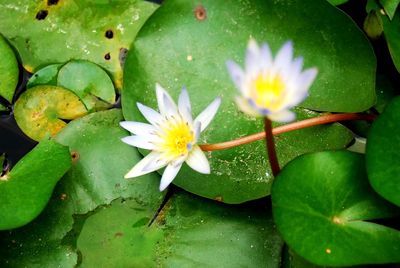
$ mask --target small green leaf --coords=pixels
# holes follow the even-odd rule
[[[367,142],[366,154],[368,177],[372,186],[381,196],[400,207],[400,167],[399,163],[400,155],[400,97],[396,97],[386,108],[373,124],[370,131]]]
[[[394,64],[398,72],[400,72],[400,43],[397,41],[400,40],[400,13],[396,13],[396,14],[391,21],[390,21],[388,17],[381,14],[381,18],[383,23],[384,33],[388,48]]]
[[[346,151],[333,151],[316,153],[300,156],[288,164],[279,174],[272,187],[272,194],[273,214],[278,229],[289,246],[297,253],[309,261],[319,265],[328,265],[337,266],[365,264],[392,263],[400,261],[400,231],[367,221],[393,216],[399,212],[396,208],[378,196],[371,188],[368,182],[365,167],[364,156],[359,154]]]
[[[53,136],[61,130],[67,123],[63,120],[71,120],[85,115],[87,111],[84,105],[74,93],[61,87],[51,86],[45,86],[37,86],[26,91],[21,95],[15,104],[14,111],[15,118],[18,125],[23,131],[27,135],[34,140],[39,141],[49,135]]]
[[[28,81],[27,85],[27,89],[38,85],[51,85],[56,86],[57,84],[57,77],[60,67],[61,69],[62,64],[53,64],[45,67],[39,70],[35,73],[32,76]]]
[[[0,96],[7,100],[11,103],[18,82],[19,76],[18,62],[17,61],[13,51],[1,34],[0,35],[0,53],[1,57],[0,66]]]
[[[365,18],[363,26],[364,30],[368,36],[372,39],[377,39],[382,35],[383,31],[383,24],[379,11],[375,10],[372,10],[372,11],[368,13],[367,17]]]
[[[78,95],[89,111],[90,111],[97,107],[106,105],[111,106],[115,101],[116,95],[112,81],[106,72],[96,64],[86,61],[78,60],[80,61],[72,61],[64,65],[59,71],[57,81],[59,86],[66,88],[72,91],[77,95]]]
[[[78,240],[78,248],[82,254],[82,267],[94,267],[98,266],[117,267],[259,267],[279,267],[281,250],[283,243],[275,228],[270,214],[264,209],[258,209],[249,205],[245,206],[228,206],[209,201],[183,193],[179,193],[172,197],[151,226],[147,226],[154,213],[145,206],[138,205],[135,200],[124,201],[116,200],[111,206],[102,209],[87,219]]]
[[[400,2],[400,0],[380,0],[381,5],[382,5],[385,10],[385,11],[388,15],[390,19],[393,19],[394,16],[398,6]]]
[[[26,224],[34,219],[44,208],[50,198],[56,183],[70,167],[71,163],[69,149],[53,141],[43,141],[22,159],[17,164],[11,171],[0,178],[0,230],[12,229]]]

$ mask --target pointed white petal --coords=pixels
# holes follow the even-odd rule
[[[243,95],[243,86],[245,78],[245,75],[241,67],[234,62],[230,60],[226,62],[226,65],[229,73],[235,85]]]
[[[197,142],[200,136],[201,130],[201,123],[199,121],[195,121],[194,124],[193,129],[194,127],[194,141]]]
[[[155,125],[159,124],[162,120],[163,119],[161,115],[157,112],[151,108],[140,103],[137,103],[137,106],[139,110],[146,119],[147,121],[153,125]]]
[[[249,41],[247,48],[245,62],[245,67],[246,73],[253,73],[258,71],[259,70],[260,54],[260,50],[256,42],[252,37]]]
[[[169,164],[166,168],[162,176],[159,189],[161,191],[165,190],[168,186],[173,180],[176,176],[180,169],[182,165],[182,162],[175,164]]]
[[[157,129],[152,125],[146,123],[131,121],[123,121],[119,123],[121,127],[127,130],[133,134],[140,135],[149,135],[156,131]]]
[[[186,88],[183,88],[179,96],[178,105],[179,112],[187,122],[191,123],[192,121],[191,106],[189,96],[187,91]]]
[[[237,96],[235,99],[236,103],[241,111],[247,114],[248,115],[252,116],[257,117],[261,116],[261,114],[251,106],[245,98]]]
[[[263,43],[260,50],[260,57],[259,62],[260,60],[260,67],[264,70],[271,67],[273,59],[272,58],[272,53],[270,48],[268,44],[267,43]]]
[[[311,85],[314,81],[317,75],[318,71],[316,68],[311,68],[306,70],[301,74],[301,75],[298,82],[300,86],[301,87],[307,90],[308,90]]]
[[[154,164],[161,161],[157,161],[160,159],[160,154],[156,152],[151,152],[134,166],[125,176],[125,178],[131,178],[140,176],[154,171],[165,166],[166,165],[164,162],[164,166],[162,165],[158,165]],[[152,163],[152,168],[145,169],[146,166],[149,166],[150,163]]]
[[[190,167],[198,172],[205,174],[210,174],[210,166],[206,156],[205,155],[198,145],[195,145],[189,154],[187,160],[186,158],[186,162]]]
[[[158,105],[161,115],[172,115],[177,114],[177,108],[175,103],[171,97],[165,89],[161,87],[161,85],[157,83],[156,86],[156,93]]]
[[[155,148],[154,144],[148,139],[152,137],[150,136],[138,136],[134,135],[136,136],[128,136],[121,139],[124,143],[128,144],[135,147],[150,150],[154,150]]]
[[[292,63],[291,69],[290,71],[290,75],[296,77],[301,74],[301,70],[303,66],[303,58],[301,57],[297,57]]]
[[[289,41],[284,44],[284,45],[279,51],[275,59],[275,65],[278,69],[283,70],[288,69],[292,60],[293,54],[293,46],[291,41]]]
[[[274,113],[271,114],[267,116],[270,120],[277,122],[281,122],[284,123],[289,122],[294,120],[296,116],[295,113],[289,110],[284,110]]]
[[[217,97],[213,102],[196,117],[195,122],[200,122],[201,124],[201,131],[203,131],[210,123],[216,114],[219,107],[221,103],[221,98],[219,97]]]

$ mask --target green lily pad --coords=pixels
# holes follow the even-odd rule
[[[118,0],[108,1],[81,1],[77,0],[67,1],[60,1],[24,0],[17,2],[0,2],[0,31],[15,47],[21,58],[24,68],[31,72],[35,72],[46,65],[58,62],[65,62],[72,59],[86,59],[100,65],[111,73],[115,84],[119,90],[122,86],[122,68],[123,58],[141,26],[158,6],[145,1],[137,0],[122,1]]]
[[[400,168],[399,164],[400,154],[400,127],[399,123],[400,117],[400,97],[395,97],[373,124],[370,131],[367,142],[366,156],[367,164],[368,177],[373,188],[377,192],[386,199],[400,207],[400,198],[399,194],[400,188]]]
[[[319,71],[317,78],[310,90],[310,95],[301,106],[318,111],[343,112],[359,112],[370,108],[375,102],[375,76],[376,60],[371,46],[363,33],[349,17],[326,1],[300,0],[271,1],[257,0],[248,2],[236,1],[228,5],[222,1],[166,1],[145,24],[136,38],[125,69],[127,91],[122,100],[125,107],[133,107],[138,95],[153,89],[156,82],[169,89],[185,86],[197,93],[197,96],[212,96],[221,95],[229,102],[238,93],[228,74],[225,63],[229,59],[243,61],[248,40],[251,36],[260,42],[268,42],[275,53],[287,40],[292,40],[295,48],[295,55],[304,57],[305,67],[316,66]]]
[[[133,200],[124,201],[116,200],[110,207],[104,208],[86,220],[78,240],[78,248],[82,254],[82,267],[108,266],[119,267],[261,267],[279,267],[280,261],[280,254],[283,242],[276,231],[270,214],[264,209],[259,209],[249,206],[230,206],[219,204],[186,194],[181,193],[171,198],[152,225],[148,226],[149,221],[155,212],[139,205]]]
[[[121,112],[118,108],[106,111],[93,113],[70,123],[57,135],[55,139],[62,144],[69,146],[74,159],[72,167],[64,177],[61,183],[64,192],[70,200],[74,200],[74,205],[75,213],[79,214],[83,214],[93,210],[99,206],[109,204],[113,200],[119,198],[133,198],[141,204],[145,204],[149,203],[156,204],[156,208],[160,204],[164,194],[159,192],[158,188],[160,180],[158,175],[154,173],[132,180],[128,180],[124,179],[124,175],[142,158],[135,148],[128,146],[120,140],[129,134],[119,126],[119,122],[123,120]]]
[[[0,96],[4,98],[11,103],[19,78],[19,74],[18,63],[14,54],[14,52],[8,44],[4,38],[0,33],[0,53],[1,57],[0,66]]]
[[[106,72],[96,64],[86,61],[78,60],[80,61],[72,61],[64,65],[60,70],[58,74],[57,82],[59,86],[69,89],[78,95],[89,111],[95,109],[96,107],[111,106],[115,101],[116,95],[112,81]]]
[[[27,89],[38,85],[51,85],[56,86],[57,84],[57,77],[59,70],[62,66],[62,64],[51,64],[39,70],[35,73],[32,76],[28,81],[27,85]]]
[[[400,232],[396,230],[368,221],[392,216],[399,212],[396,208],[377,195],[371,188],[368,182],[365,167],[365,160],[363,155],[345,151],[315,153],[301,156],[290,163],[279,174],[272,187],[272,199],[274,219],[278,229],[284,239],[293,250],[307,260],[319,265],[345,266],[350,265],[400,262]]]
[[[43,141],[22,159],[17,164],[10,173],[6,173],[4,176],[0,177],[0,230],[12,229],[26,224],[34,219],[44,208],[50,198],[56,183],[69,168],[71,164],[70,155],[67,147],[65,147],[53,141]]]
[[[28,90],[21,95],[15,104],[14,111],[15,118],[18,125],[23,131],[27,135],[31,138],[38,141],[49,135],[53,136],[61,130],[67,124],[64,120],[71,120],[85,115],[87,111],[84,105],[74,93],[64,88],[53,86],[37,86]]]

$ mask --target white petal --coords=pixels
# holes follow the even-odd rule
[[[154,150],[155,148],[154,144],[150,141],[151,136],[128,136],[121,139],[124,143],[125,143],[135,147],[150,150]]]
[[[228,69],[228,71],[235,85],[239,90],[243,94],[244,94],[243,90],[243,86],[245,78],[245,75],[241,67],[234,62],[230,60],[226,62],[226,65]]]
[[[284,45],[279,51],[275,59],[275,66],[279,69],[284,70],[288,68],[289,67],[292,60],[293,54],[293,46],[291,41],[289,41],[284,44]]]
[[[259,58],[260,63],[260,67],[264,70],[268,68],[272,65],[272,53],[270,48],[268,44],[267,43],[263,43],[260,50],[260,60]]]
[[[195,121],[193,128],[194,128],[194,141],[197,142],[200,136],[201,130],[201,123],[199,121]]]
[[[153,125],[156,125],[160,123],[163,119],[161,115],[157,112],[151,108],[140,103],[137,103],[137,106],[139,110],[146,119],[147,121]]]
[[[159,189],[161,191],[165,190],[168,186],[173,180],[176,176],[180,169],[182,165],[182,162],[175,164],[169,164],[166,168],[162,176]]]
[[[257,117],[261,116],[261,114],[251,106],[245,98],[237,96],[235,99],[236,103],[241,111],[247,114],[248,115],[252,116]]]
[[[218,97],[209,105],[196,117],[195,122],[200,122],[201,126],[201,131],[203,131],[210,123],[216,114],[219,107],[221,103],[221,99],[222,98]]]
[[[157,130],[156,129],[153,125],[151,125],[146,123],[131,121],[122,121],[121,123],[120,121],[120,126],[125,129],[129,131],[130,133],[138,135],[149,135]]]
[[[189,154],[187,160],[186,158],[186,162],[190,167],[198,172],[205,174],[210,174],[210,166],[208,161],[204,153],[200,148],[198,145],[195,145]]]
[[[162,161],[160,161],[160,154],[157,152],[151,152],[134,166],[125,176],[125,178],[130,178],[137,177],[142,175],[147,174],[163,167],[167,164],[166,163]],[[149,168],[145,169],[145,167],[147,167],[151,164],[152,168]]]
[[[252,37],[249,41],[247,48],[245,62],[245,67],[246,73],[253,73],[258,71],[259,69],[260,55],[260,50],[256,42]]]
[[[157,82],[156,87],[156,93],[158,105],[161,114],[164,115],[173,115],[177,114],[177,108],[175,103],[171,97],[167,92],[165,89],[163,89]]]
[[[289,122],[294,120],[296,116],[295,113],[289,110],[284,110],[274,113],[271,114],[267,116],[270,120],[277,122],[281,122],[284,123]]]
[[[293,76],[299,76],[297,75],[301,74],[301,70],[303,66],[303,58],[301,57],[297,57],[292,63],[291,69],[290,71],[290,75]]]
[[[179,96],[178,105],[179,112],[187,122],[191,123],[192,121],[191,106],[189,96],[187,91],[186,88],[183,88]]]
[[[318,72],[316,68],[312,68],[305,70],[301,75],[298,82],[301,87],[307,90],[309,90],[308,89],[314,81],[316,77]]]

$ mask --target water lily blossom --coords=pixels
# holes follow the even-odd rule
[[[244,71],[239,65],[232,61],[227,61],[227,67],[232,79],[242,95],[236,98],[236,102],[242,111],[252,116],[263,116],[273,121],[282,122],[287,122],[295,120],[295,113],[289,110],[303,101],[308,95],[308,90],[317,75],[317,68],[312,68],[302,71],[303,63],[303,57],[293,58],[293,46],[291,41],[285,43],[274,59],[269,46],[265,42],[260,48],[255,40],[251,39],[248,44],[245,60],[245,66]]]
[[[128,144],[139,148],[151,150],[151,152],[135,165],[125,176],[125,178],[137,177],[157,170],[166,167],[161,179],[160,188],[162,192],[173,180],[176,176],[185,161],[192,169],[204,174],[210,174],[210,165],[204,153],[197,144],[200,134],[210,123],[214,117],[221,103],[221,99],[217,98],[193,120],[192,115],[189,97],[187,90],[183,89],[180,94],[177,106],[169,94],[158,84],[156,84],[156,94],[159,112],[140,103],[136,103],[139,110],[150,124],[140,122],[124,121],[119,124],[134,135],[122,138],[122,141]]]

